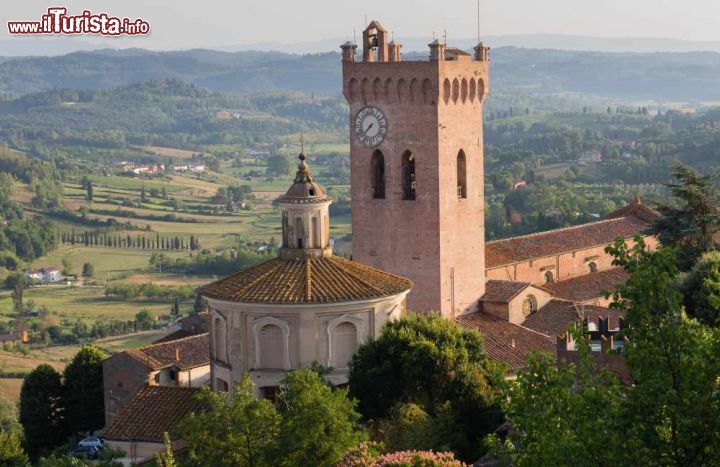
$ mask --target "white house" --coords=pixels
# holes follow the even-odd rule
[[[45,267],[28,270],[24,272],[24,277],[31,280],[40,282],[51,283],[58,282],[61,278],[61,272],[59,267],[55,266],[43,266]]]

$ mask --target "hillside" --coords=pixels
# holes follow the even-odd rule
[[[0,102],[0,139],[19,149],[24,149],[37,156],[46,159],[60,155],[81,156],[85,161],[101,159],[103,155],[118,152],[117,157],[123,159],[130,156],[125,150],[131,145],[145,146],[150,145],[177,147],[191,149],[209,145],[240,144],[246,146],[258,141],[276,140],[280,137],[301,132],[339,132],[345,118],[344,102],[339,98],[317,98],[297,92],[274,92],[242,96],[223,94],[180,81],[163,79],[128,85],[110,90],[68,90],[48,91],[24,96],[14,100]]]
[[[29,57],[0,60],[0,94],[18,95],[61,88],[84,89],[98,89],[111,88],[149,79],[176,78],[217,91],[247,93],[282,89],[329,95],[340,95],[341,70],[338,53],[298,55],[275,52],[222,52],[207,50],[193,50],[177,52],[153,52],[139,49],[117,50],[106,49],[90,52],[78,52],[56,57]],[[579,94],[610,99],[701,102],[720,100],[720,89],[717,78],[720,74],[720,54],[711,52],[667,53],[612,53],[502,47],[492,50],[492,99],[502,100],[503,96],[523,91],[532,95],[572,95]]]

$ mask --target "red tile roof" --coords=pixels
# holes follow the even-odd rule
[[[202,410],[202,406],[194,397],[200,388],[193,388],[158,386],[152,386],[144,385],[101,432],[106,439],[113,440],[139,441],[163,443],[163,433],[167,432],[171,433],[174,426],[188,413]]]
[[[378,298],[399,294],[410,290],[413,284],[410,280],[337,256],[286,260],[276,258],[203,287],[198,290],[204,297],[225,301],[254,303],[285,304],[302,304],[333,303]]]
[[[486,287],[485,294],[481,297],[481,301],[500,303],[507,303],[510,301],[517,295],[531,285],[530,283],[513,281],[495,280],[491,279],[486,282]]]
[[[153,344],[165,343],[168,342],[188,337],[198,334],[187,330],[179,329],[154,341]]]
[[[612,219],[630,216],[636,217],[646,222],[651,223],[658,219],[659,215],[656,211],[643,204],[638,196],[636,196],[631,203],[607,215],[605,218]]]
[[[617,237],[630,238],[647,230],[648,223],[635,216],[628,216],[559,229],[501,240],[486,243],[486,268],[491,268],[593,247],[611,244]]]
[[[522,323],[523,327],[533,330],[548,336],[554,339],[559,334],[567,330],[569,324],[578,322],[585,318],[597,325],[599,318],[609,319],[609,330],[617,330],[619,327],[619,319],[623,315],[616,310],[597,306],[578,304],[563,300],[551,300],[547,304],[531,315]]]
[[[464,327],[477,330],[484,336],[485,348],[491,358],[499,362],[507,364],[512,372],[526,367],[526,359],[530,356],[532,351],[548,352],[555,356],[557,352],[555,339],[534,331],[482,312],[475,312],[457,318],[458,323]]]
[[[561,281],[545,284],[542,287],[558,298],[578,302],[583,302],[595,299],[603,296],[603,291],[613,292],[617,285],[624,284],[628,278],[627,272],[622,268],[614,268],[604,271],[596,272]]]
[[[174,366],[182,370],[194,368],[210,364],[209,333],[201,334],[165,342],[157,343],[143,348],[126,350],[125,353],[146,365],[152,371]]]

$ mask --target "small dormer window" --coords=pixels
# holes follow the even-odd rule
[[[310,190],[309,188],[309,195],[311,196],[315,196],[315,190],[311,188]]]

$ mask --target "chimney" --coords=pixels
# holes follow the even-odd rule
[[[430,61],[445,61],[445,44],[436,39],[436,40],[429,44],[430,52]]]
[[[357,45],[349,41],[341,46],[342,52],[342,62],[355,62],[356,58]]]
[[[176,361],[180,361],[180,349],[176,347],[176,357],[175,355]]]
[[[476,61],[489,61],[489,54],[490,48],[485,46],[484,46],[482,42],[481,42],[476,46],[474,47],[475,55],[475,57],[474,57]]]
[[[516,342],[514,338],[511,339],[511,344],[512,348],[515,348],[516,346]]]
[[[401,51],[402,45],[392,40],[388,45],[389,49],[389,62],[398,62],[402,61],[402,56]]]

